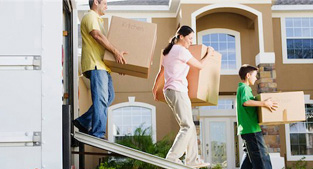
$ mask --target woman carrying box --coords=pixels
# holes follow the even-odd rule
[[[189,26],[182,26],[177,32],[163,52],[164,55],[162,65],[157,75],[152,89],[155,101],[157,101],[156,93],[160,84],[162,78],[164,77],[165,81],[163,92],[167,103],[172,110],[175,117],[180,127],[180,129],[171,148],[167,154],[166,159],[178,163],[183,164],[179,158],[186,152],[185,161],[185,165],[198,168],[209,166],[209,163],[206,163],[198,157],[198,150],[196,130],[192,117],[192,111],[191,102],[188,93],[188,85],[187,76],[190,66],[202,69],[208,61],[208,54],[213,55],[214,49],[208,46],[206,56],[200,61],[194,58],[188,50],[189,47],[192,43],[194,32]]]

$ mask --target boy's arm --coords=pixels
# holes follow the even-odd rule
[[[269,99],[267,99],[263,101],[261,101],[249,100],[243,103],[243,106],[250,107],[265,107],[271,110],[272,112],[272,110],[276,110],[278,106],[277,102],[273,102],[270,97]]]

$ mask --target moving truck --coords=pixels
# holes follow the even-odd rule
[[[65,149],[69,155],[70,145],[62,142],[62,130],[64,127],[62,124],[64,110],[73,110],[73,112],[67,111],[68,115],[76,113],[77,99],[78,91],[73,77],[78,77],[75,74],[77,67],[75,63],[77,44],[77,12],[75,8],[75,2],[70,0],[0,0],[0,18],[1,22],[0,31],[0,133],[0,169],[53,169],[70,168],[62,165],[70,165],[69,156],[63,155]],[[65,137],[69,138],[69,134]]]

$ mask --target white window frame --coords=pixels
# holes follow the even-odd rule
[[[108,108],[108,140],[112,142],[115,142],[113,132],[113,120],[110,119],[113,119],[113,110],[125,107],[133,106],[136,107],[141,107],[149,109],[151,109],[151,130],[152,134],[151,134],[153,142],[156,143],[156,107],[152,105],[146,103],[140,102],[135,102],[135,97],[128,97],[129,101],[113,105]]]
[[[297,161],[301,159],[303,157],[305,157],[304,161],[311,161],[313,160],[313,156],[311,155],[291,155],[290,138],[290,129],[289,124],[285,124],[285,130],[286,136],[285,134],[286,142],[286,149],[287,161]],[[313,100],[310,100],[310,95],[304,95],[305,103],[306,104],[313,104]]]
[[[202,44],[202,38],[204,35],[216,33],[220,33],[229,34],[233,36],[235,36],[236,54],[236,69],[232,70],[225,70],[221,69],[221,75],[237,75],[239,70],[241,66],[241,53],[240,36],[240,32],[235,31],[230,29],[219,28],[215,28],[213,29],[208,29],[198,32],[198,44]]]
[[[286,26],[285,19],[288,18],[305,18],[305,17],[309,18],[313,18],[313,16],[311,15],[298,15],[292,16],[288,15],[286,16],[282,16],[280,17],[281,23],[281,32],[282,50],[283,64],[309,64],[313,63],[313,59],[288,59],[287,52],[287,44],[286,39],[287,41],[286,32]],[[313,40],[313,37],[312,38]]]

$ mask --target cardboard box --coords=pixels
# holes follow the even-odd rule
[[[220,80],[221,58],[221,54],[215,51],[215,53],[213,56],[209,56],[209,61],[207,65],[202,70],[196,69],[198,68],[191,67],[187,76],[188,84],[188,94],[191,100],[193,106],[204,106],[217,105],[218,101],[219,89]],[[204,56],[207,50],[205,45],[193,45],[189,47],[189,50],[196,59],[201,60]],[[162,84],[159,88],[157,92],[157,98],[161,101],[165,101],[163,93],[164,81],[164,76],[162,79]]]
[[[257,96],[256,99],[260,101],[263,101],[269,98],[273,101],[278,103],[278,108],[277,110],[272,112],[268,109],[264,107],[259,107],[258,110],[259,124],[262,125],[275,125],[284,124],[302,121],[305,121],[306,117],[305,116],[305,108],[304,95],[303,91],[299,91],[301,92],[293,92],[271,93],[262,93]]]
[[[123,57],[126,59],[127,64],[120,64],[116,62],[114,57],[112,53],[107,51],[105,52],[103,60],[106,65],[110,67],[113,72],[122,73],[128,75],[145,78],[148,78],[152,59],[156,43],[157,35],[157,25],[152,23],[143,22],[130,19],[121,18],[119,17],[113,16],[111,20],[111,24],[107,38],[118,50],[127,52],[129,53]]]

